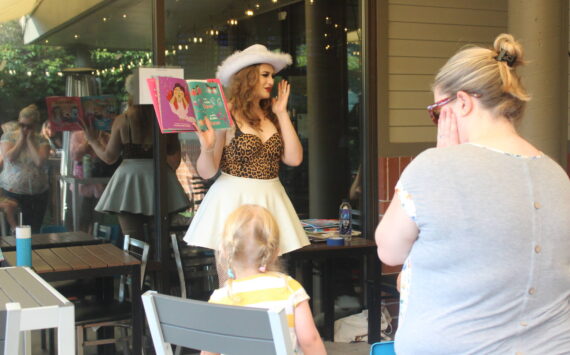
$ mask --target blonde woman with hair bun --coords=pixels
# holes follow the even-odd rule
[[[225,222],[217,258],[225,268],[228,275],[228,281],[222,287],[214,291],[209,300],[212,303],[263,308],[285,309],[288,318],[289,332],[296,354],[317,355],[326,354],[324,346],[314,322],[308,301],[309,297],[301,285],[288,275],[279,272],[278,258],[280,241],[279,227],[272,214],[262,206],[250,204],[244,204],[229,214]],[[211,353],[203,351],[201,355],[206,355]]]
[[[530,98],[517,71],[524,62],[522,45],[509,34],[499,34],[492,48],[468,47],[456,52],[439,71],[432,86],[435,104],[428,106],[429,117],[437,124],[437,146],[420,154],[407,166],[396,186],[396,193],[376,231],[379,258],[388,265],[403,265],[400,283],[401,305],[395,347],[397,354],[570,354],[570,182],[566,173],[559,165],[518,134],[515,124],[523,118],[525,107]]]

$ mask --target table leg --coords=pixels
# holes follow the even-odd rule
[[[141,347],[142,341],[143,323],[144,325],[143,316],[143,309],[141,297],[141,288],[140,265],[132,266],[131,276],[132,280],[131,286],[132,290],[131,300],[132,312],[132,354],[138,355],[142,353]]]
[[[57,342],[58,346],[58,355],[74,354],[76,350],[75,345],[75,325],[74,304],[68,304],[65,306],[61,307],[57,334],[58,340]]]
[[[380,306],[381,308],[380,299],[380,293],[381,275],[379,259],[375,253],[368,253],[366,259],[368,266],[367,270],[369,271],[368,278],[370,280],[367,295],[368,300],[367,300],[369,312],[368,317],[368,341],[370,345],[381,340],[380,331]]]
[[[72,211],[73,227],[74,231],[77,231],[79,227],[79,217],[77,212],[78,204],[78,194],[79,194],[77,181],[74,178],[73,183],[72,204]]]
[[[29,330],[21,332],[22,335],[21,340],[21,347],[23,350],[23,354],[27,355],[31,355],[32,354],[31,341],[31,332],[32,331]]]
[[[324,317],[324,333],[323,337],[326,340],[334,341],[334,304],[335,298],[334,287],[333,283],[331,279],[332,271],[332,265],[329,259],[328,259],[323,262],[322,281],[322,297]]]
[[[314,305],[313,298],[313,278],[314,280],[313,273],[313,264],[311,260],[300,260],[301,274],[301,279],[305,290],[310,297],[310,303],[312,307]],[[314,308],[312,312],[315,312]]]

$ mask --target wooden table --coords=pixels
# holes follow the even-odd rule
[[[19,330],[25,332],[25,354],[31,354],[30,330],[58,328],[58,354],[75,354],[75,328],[74,305],[70,302],[56,290],[29,268],[25,267],[8,267],[0,269],[0,309],[5,310],[7,303],[15,302],[20,304],[20,322]]]
[[[130,274],[132,281],[132,338],[133,354],[141,354],[143,322],[140,282],[140,261],[112,244],[100,244],[94,245],[40,249],[32,250],[32,269],[47,281],[75,280],[85,278],[99,278]],[[3,254],[10,265],[16,265],[16,252],[7,252]]]
[[[65,247],[98,244],[102,243],[103,241],[94,237],[90,234],[80,231],[74,232],[53,233],[39,234],[32,234],[32,249],[39,249],[59,247]],[[8,251],[16,251],[16,238],[13,236],[4,236],[0,238],[0,248],[3,252]]]
[[[60,176],[60,179],[66,183],[73,185],[72,200],[72,211],[73,227],[74,231],[78,231],[79,227],[78,198],[78,184],[106,184],[110,181],[110,177],[98,177],[84,178],[80,178],[73,176]]]
[[[294,263],[300,261],[314,260],[322,263],[322,297],[325,327],[323,337],[327,340],[334,340],[334,302],[336,298],[334,283],[333,267],[335,259],[341,258],[354,257],[361,259],[364,272],[363,276],[364,280],[368,281],[367,302],[369,312],[368,323],[368,339],[369,343],[380,341],[380,280],[379,261],[375,242],[367,239],[354,237],[351,242],[347,242],[344,246],[329,246],[323,242],[314,243],[284,255],[286,259]],[[305,285],[308,292],[312,297],[312,267],[304,271],[303,280],[308,280]],[[293,275],[296,268],[291,268]],[[368,276],[365,271],[369,271]]]

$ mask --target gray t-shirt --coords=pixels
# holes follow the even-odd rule
[[[396,351],[399,355],[414,354],[570,354],[570,181],[563,169],[548,157],[520,157],[470,144],[427,150],[414,159],[403,173],[398,185],[403,190],[402,197],[412,200],[415,211],[413,218],[420,232],[405,263],[403,302],[396,339]]]

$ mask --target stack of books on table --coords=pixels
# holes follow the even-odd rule
[[[301,223],[306,231],[311,231],[315,232],[329,230],[334,229],[338,229],[339,223],[338,219],[302,219]]]
[[[304,219],[300,221],[306,233],[310,240],[314,242],[325,241],[330,233],[338,231],[339,222],[338,219]]]

